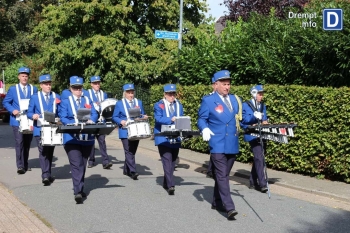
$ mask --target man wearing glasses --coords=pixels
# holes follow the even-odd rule
[[[101,102],[107,99],[107,93],[102,91],[100,88],[101,83],[101,79],[100,76],[93,76],[91,77],[90,78],[90,83],[92,88],[84,91],[84,95],[89,97],[98,113],[100,114],[100,121],[105,122],[105,121],[102,116]],[[102,164],[104,169],[109,169],[113,165],[108,156],[107,151],[105,139],[106,135],[95,135],[96,138],[99,144],[99,148],[103,161],[102,159]],[[95,148],[92,153],[89,157],[88,166],[88,168],[92,168],[95,164]]]
[[[77,135],[72,133],[63,133],[63,145],[68,157],[71,169],[74,193],[74,197],[77,204],[83,203],[83,199],[87,196],[84,192],[84,183],[87,161],[94,148],[94,143],[95,139],[94,135],[86,134],[81,134]],[[98,114],[89,98],[82,95],[83,79],[77,76],[72,76],[70,79],[70,87],[72,95],[67,98],[62,100],[59,110],[59,116],[63,125],[72,124],[77,124],[82,123],[77,118],[77,112],[79,108],[86,108],[91,109],[90,118],[87,123],[95,123],[98,119]]]

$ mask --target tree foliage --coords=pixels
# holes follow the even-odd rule
[[[43,19],[34,30],[33,37],[41,44],[40,51],[42,57],[41,61],[46,65],[46,69],[56,76],[62,83],[67,83],[69,76],[76,75],[87,77],[94,75],[102,75],[106,83],[112,84],[117,80],[128,80],[138,83],[163,82],[172,77],[172,73],[177,54],[178,41],[154,39],[154,29],[173,31],[178,31],[179,9],[179,3],[175,1],[156,0],[158,1],[144,0],[138,1],[96,0],[88,1],[76,0],[74,1],[61,1],[59,6],[50,5],[44,9],[42,15]],[[205,7],[203,3],[197,0],[187,0],[184,6],[184,16],[189,27],[197,26],[203,20],[203,16],[199,11]]]
[[[303,10],[304,6],[311,0],[225,0],[224,2],[228,9],[229,9],[229,13],[225,19],[235,22],[242,18],[242,20],[247,21],[252,13],[256,13],[262,15],[268,16],[273,8],[275,9],[275,16],[281,19],[286,19],[287,15],[286,13],[288,9],[293,8],[298,10],[299,12]]]
[[[252,13],[247,22],[241,19],[237,22],[228,22],[226,27],[219,36],[214,36],[213,28],[208,28],[205,32],[194,34],[198,41],[194,46],[187,46],[182,50],[179,62],[181,69],[178,74],[182,84],[209,83],[214,72],[221,69],[230,69],[235,85],[257,83],[292,84],[326,86],[332,86],[336,87],[350,85],[349,72],[350,65],[349,60],[350,37],[349,32],[350,18],[344,16],[343,23],[345,28],[341,31],[323,31],[322,26],[322,9],[327,8],[342,8],[344,13],[350,11],[350,4],[345,1],[320,1],[316,0],[304,7],[304,13],[317,13],[317,17],[312,20],[316,23],[317,27],[302,27],[303,22],[310,20],[294,18],[282,20],[275,16],[275,12],[273,8],[268,16]],[[289,9],[294,12],[298,12],[298,9]]]

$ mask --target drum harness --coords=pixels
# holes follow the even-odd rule
[[[18,100],[19,106],[21,114],[24,114],[26,110],[22,110],[21,107],[20,103],[21,99],[19,91],[19,88],[20,84],[18,84],[16,85],[16,89]],[[27,84],[30,86],[31,92],[31,97],[33,94],[33,86],[31,84]],[[26,97],[25,99],[27,99]]]
[[[73,97],[71,96],[73,95],[69,96],[69,99],[73,115],[74,115],[74,119],[76,124],[79,124],[79,122],[77,118],[77,115],[75,105],[73,102]],[[86,134],[76,134],[74,135],[78,140],[83,141],[88,141],[88,136],[90,135]],[[85,98],[86,103],[89,103],[89,100],[87,96],[80,96]],[[81,124],[81,130],[83,130],[83,125],[85,125],[81,123],[80,126]],[[80,107],[79,105],[78,107]],[[93,140],[95,140],[94,138]]]

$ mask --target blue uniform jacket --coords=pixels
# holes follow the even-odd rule
[[[19,121],[16,120],[16,116],[11,113],[15,110],[21,111],[20,110],[19,103],[17,94],[16,85],[10,87],[3,101],[3,105],[10,113],[10,125],[13,126],[19,126]],[[28,83],[26,90],[27,88],[27,96],[24,96],[23,90],[22,90],[20,86],[19,88],[20,99],[30,99],[31,95],[31,87]],[[37,93],[38,91],[37,87],[33,86],[33,94]]]
[[[164,102],[164,99],[163,99],[154,104],[154,115],[155,121],[154,134],[162,132],[161,131],[161,126],[164,125],[168,125],[175,124],[175,122],[172,122],[171,119],[173,116],[177,116],[178,111],[179,112],[179,116],[183,116],[184,114],[183,107],[181,103],[177,100],[175,100],[174,107],[175,111],[173,115],[169,115],[169,117],[166,116],[166,110],[165,108],[166,106]],[[156,136],[154,137],[156,146],[160,145],[169,147],[174,148],[179,148],[181,147],[181,143],[170,144],[169,140],[164,136]],[[179,104],[179,109],[177,109],[177,106],[176,102],[180,103]]]
[[[59,116],[61,121],[63,125],[72,124],[76,123],[75,122],[74,116],[69,99],[70,98],[66,98],[61,101],[59,111]],[[63,136],[63,144],[68,144],[89,145],[93,145],[94,143],[94,135],[89,135],[89,141],[81,141],[77,140],[76,136],[73,134],[64,133]],[[89,98],[88,99],[89,102],[87,104],[85,97],[81,97],[80,109],[81,108],[87,108],[86,104],[90,105],[91,109],[91,119],[93,122],[97,122],[98,118],[98,114]],[[72,95],[73,101],[73,103],[77,112],[78,108],[78,107],[75,102],[73,97]]]
[[[242,106],[242,118],[241,125],[243,129],[248,128],[246,127],[254,124],[258,124],[258,120],[254,115],[254,111],[245,101]],[[262,122],[263,121],[267,121],[268,119],[268,117],[266,111],[266,106],[264,103],[263,107],[264,105],[263,109],[259,109],[259,112],[263,112]],[[250,134],[244,134],[244,141],[248,142],[253,140],[257,138],[257,137],[249,135]],[[253,103],[253,107],[254,105],[253,100],[249,100]]]
[[[88,89],[88,90],[84,90],[84,94],[82,95],[89,97],[90,100],[94,103],[98,103],[98,110],[94,105],[95,109],[99,112],[97,113],[101,113],[101,107],[100,103],[104,101],[103,100],[107,99],[107,93],[105,92],[104,91],[102,97],[99,102],[96,96],[95,91],[92,89]],[[90,91],[89,90],[91,90],[92,94],[91,92],[92,95],[90,95]]]
[[[56,93],[56,99],[53,98],[53,94],[51,91],[50,96],[49,103],[47,104],[45,100],[45,97],[41,91],[32,96],[29,103],[29,107],[27,113],[27,115],[28,119],[32,119],[33,115],[36,114],[42,114],[40,107],[40,105],[38,96],[40,93],[42,101],[43,109],[43,110],[49,112],[54,112],[53,105],[54,101],[59,102],[60,102],[60,96]],[[33,126],[34,124],[33,136],[41,136],[41,127],[37,125],[37,120],[34,120]],[[59,104],[56,104],[56,116],[58,116],[57,105]],[[42,118],[42,115],[40,115],[40,118]],[[56,101],[57,98],[59,101]]]
[[[126,121],[127,119],[126,114],[124,108],[123,102],[124,101],[120,100],[118,101],[117,102],[113,113],[112,120],[119,126],[118,128],[119,138],[121,139],[128,138],[128,133],[127,128],[123,128],[121,124],[121,121],[124,120]],[[142,102],[141,100],[137,99],[139,108],[141,109],[141,114],[143,115],[145,114]],[[131,108],[128,101],[126,101],[126,108],[129,109]]]
[[[198,111],[198,120],[197,124],[200,131],[207,127],[216,135],[212,135],[209,141],[210,153],[216,153],[235,154],[239,153],[239,132],[237,131],[235,115],[238,114],[239,106],[237,101],[234,95],[229,95],[230,100],[233,110],[231,113],[216,91],[216,93],[209,96],[202,98],[202,102]]]

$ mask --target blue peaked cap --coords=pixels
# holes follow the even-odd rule
[[[250,90],[251,94],[254,90],[257,92],[264,92],[263,85],[257,85],[253,86]]]
[[[164,89],[164,92],[176,92],[176,85],[174,84],[169,84],[165,85],[163,89]]]
[[[42,74],[39,78],[39,83],[47,82],[51,82],[52,80],[51,81],[51,76],[48,74],[44,74],[43,76]]]
[[[90,77],[90,82],[100,82],[101,80],[100,76],[94,76]]]
[[[83,78],[76,76],[71,76],[70,79],[70,86],[83,86]]]
[[[29,76],[30,72],[30,68],[26,67],[20,67],[18,70],[18,74],[23,73],[27,73]]]
[[[135,90],[134,85],[135,84],[125,84],[123,87],[123,91],[131,90]]]
[[[227,70],[223,70],[216,72],[213,77],[212,79],[212,83],[214,83],[219,80],[230,79],[231,79],[230,74],[231,73]]]

